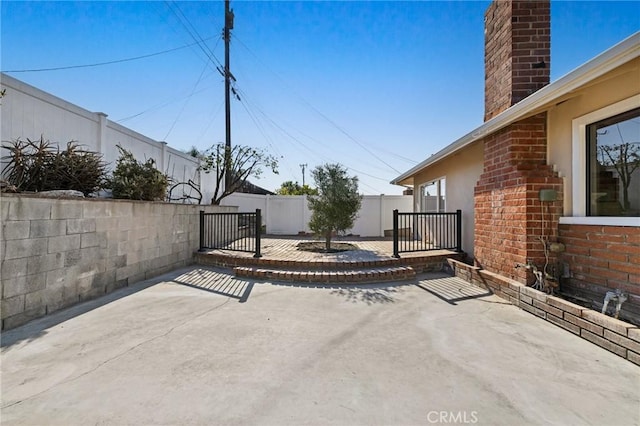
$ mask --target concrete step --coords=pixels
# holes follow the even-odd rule
[[[385,267],[353,269],[331,270],[308,270],[267,268],[254,266],[252,267],[246,267],[242,266],[233,268],[235,276],[262,280],[287,281],[306,283],[362,283],[399,281],[413,279],[416,275],[416,271],[411,267],[407,266]]]
[[[195,259],[196,263],[224,267],[254,267],[270,269],[305,270],[309,271],[346,270],[350,270],[358,268],[378,268],[396,266],[401,265],[400,260],[395,258],[360,261],[355,260],[341,261],[327,261],[323,260],[313,261],[287,260],[263,258],[241,257],[233,254],[213,253],[208,253],[195,253]]]
[[[195,263],[226,268],[244,267],[271,270],[281,270],[303,272],[321,272],[378,269],[397,267],[410,267],[417,273],[437,271],[447,266],[447,258],[462,260],[464,254],[444,250],[439,252],[432,252],[421,255],[415,255],[399,258],[381,258],[374,260],[317,260],[311,261],[286,259],[254,258],[248,254],[209,252],[195,252],[194,257]]]

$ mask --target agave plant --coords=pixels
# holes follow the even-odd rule
[[[2,157],[7,163],[2,172],[6,180],[20,191],[29,191],[36,192],[61,189],[66,190],[77,190],[87,195],[104,187],[106,180],[106,164],[99,153],[84,149],[75,141],[67,142],[66,150],[60,151],[58,144],[53,144],[42,137],[38,140],[25,140],[17,139],[3,144],[9,155]]]

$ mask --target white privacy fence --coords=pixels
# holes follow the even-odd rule
[[[248,212],[261,209],[263,223],[266,227],[266,233],[277,235],[295,235],[301,232],[310,232],[308,225],[311,215],[306,196],[291,196],[261,195],[235,193],[223,199],[221,204],[227,206],[238,206],[240,212]],[[412,211],[413,196],[382,195],[380,196],[364,196],[362,200],[362,206],[354,226],[348,233],[365,237],[383,237],[386,230],[393,230],[393,209],[405,212]]]
[[[99,112],[91,112],[20,81],[5,74],[0,75],[2,89],[6,89],[6,93],[1,102],[1,137],[3,142],[18,139],[36,140],[43,136],[45,140],[58,143],[63,150],[69,141],[76,141],[88,149],[102,154],[110,169],[114,168],[119,155],[116,145],[120,145],[131,152],[140,162],[150,158],[155,160],[158,169],[166,173],[176,182],[185,182],[190,179],[199,184],[204,189],[202,203],[207,204],[211,202],[214,177],[210,174],[198,174],[198,161],[189,155],[168,146],[166,142],[156,141],[108,119],[106,114]],[[1,156],[8,155],[3,148]]]

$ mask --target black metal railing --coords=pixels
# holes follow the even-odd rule
[[[200,251],[204,251],[208,249],[219,249],[254,253],[254,257],[261,257],[260,249],[261,223],[261,210],[257,208],[255,212],[247,213],[206,213],[200,210]]]
[[[406,213],[393,210],[393,255],[398,259],[400,253],[407,252],[425,251],[446,249],[462,252],[462,214],[461,210],[451,213]]]

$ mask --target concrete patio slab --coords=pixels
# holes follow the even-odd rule
[[[459,279],[440,274],[421,275],[417,281],[395,285],[328,286],[308,287],[294,284],[260,283],[233,277],[227,271],[194,267],[172,273],[35,321],[2,334],[2,425],[53,424],[70,425],[103,424],[382,425],[467,424],[559,424],[628,425],[640,423],[640,368],[615,355],[531,315]]]

